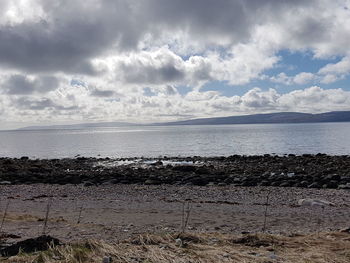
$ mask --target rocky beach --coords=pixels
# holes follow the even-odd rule
[[[244,156],[236,155],[225,157],[174,157],[148,158],[121,158],[117,159],[105,158],[92,158],[80,157],[68,159],[31,159],[24,157],[18,159],[12,158],[0,158],[0,184],[5,185],[30,184],[57,184],[64,185],[69,184],[89,186],[96,185],[130,184],[147,185],[185,185],[208,186],[212,185],[223,186],[227,185],[248,187],[259,186],[299,187],[303,188],[350,189],[350,156],[333,156],[322,154],[312,155],[306,154],[304,155],[290,155],[280,156],[274,155],[252,156]]]

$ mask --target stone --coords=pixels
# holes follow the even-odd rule
[[[298,201],[298,205],[301,206],[319,206],[323,207],[328,206],[335,206],[335,204],[331,202],[325,200],[315,199],[299,199]]]
[[[104,256],[102,260],[102,263],[111,263],[112,262],[112,258],[108,256]]]
[[[44,235],[43,235],[36,238],[32,238],[21,241],[18,242],[9,246],[0,249],[0,255],[5,256],[14,256],[21,252],[25,253],[29,253],[37,251],[43,251],[49,249],[50,246],[55,245],[59,245],[60,241],[57,239],[50,236]]]
[[[315,182],[309,185],[308,184],[308,188],[321,188],[321,185],[317,182]]]
[[[160,181],[153,179],[148,179],[143,183],[146,185],[156,185],[160,184]]]
[[[338,186],[338,189],[343,190],[349,190],[350,188],[350,183],[346,183],[348,184],[343,184]]]
[[[291,182],[287,181],[283,182],[280,184],[280,187],[289,187],[293,185]]]
[[[83,181],[83,186],[87,187],[92,186],[95,184],[89,181],[85,181],[84,183]]]
[[[13,182],[7,181],[0,181],[0,185],[11,185],[12,183]]]

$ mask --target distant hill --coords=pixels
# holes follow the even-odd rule
[[[84,123],[80,124],[64,125],[59,125],[39,126],[29,126],[18,129],[19,130],[47,130],[66,129],[80,129],[89,128],[108,127],[118,127],[131,126],[135,126],[136,124],[124,122],[101,122],[99,123]]]
[[[68,125],[35,126],[30,126],[18,129],[21,130],[37,130],[72,129],[96,128],[101,127],[110,127],[141,126],[155,126],[186,125],[213,125],[236,124],[252,124],[285,123],[304,123],[327,122],[350,122],[350,111],[337,111],[335,112],[330,112],[318,114],[313,114],[293,112],[286,112],[263,114],[259,114],[239,116],[235,116],[211,118],[194,119],[190,120],[172,122],[145,124],[139,124],[123,122],[109,122],[91,123],[87,123]]]
[[[212,118],[208,118],[196,119],[181,121],[162,123],[158,123],[154,125],[212,125],[235,124],[251,124],[284,123],[305,123],[328,122],[350,122],[350,111],[336,111],[334,112],[330,112],[318,114],[314,114],[293,112],[286,112],[263,114],[259,114],[239,116],[220,117]]]

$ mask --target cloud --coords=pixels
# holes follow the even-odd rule
[[[23,75],[19,74],[15,74],[9,76],[0,86],[7,94],[12,95],[18,95],[31,94],[35,92],[45,93],[51,90],[55,90],[59,85],[59,81],[57,77],[51,76],[40,76],[36,77]]]
[[[341,110],[349,110],[350,96],[350,92],[339,89],[334,89],[324,90],[317,86],[313,86],[304,90],[296,90],[286,94],[282,96],[279,100],[279,104],[284,108],[288,110],[298,111],[313,112]]]
[[[201,56],[192,56],[186,60],[173,52],[167,47],[163,47],[154,51],[144,51],[136,53],[132,53],[127,56],[116,57],[114,61],[115,64],[116,80],[121,80],[126,83],[144,85],[155,85],[174,84],[191,85],[196,86],[212,79],[212,69],[214,61]]]
[[[100,97],[112,97],[115,93],[114,91],[110,90],[105,90],[93,89],[95,90],[91,91],[91,96]]]
[[[18,99],[17,99],[15,103],[19,108],[32,110],[36,111],[40,111],[46,109],[52,109],[62,111],[78,109],[77,108],[76,106],[65,107],[57,104],[50,99],[48,98],[39,98],[39,99],[27,97],[22,97]]]
[[[269,28],[270,34],[277,35],[269,42],[278,41],[277,45],[295,48],[310,46],[320,56],[324,53],[336,52],[333,44],[329,43],[329,34],[333,33],[340,37],[339,41],[344,45],[349,34],[346,30],[339,30],[337,25],[348,18],[346,12],[341,10],[338,3],[329,3],[322,1],[283,1],[271,0],[263,1],[221,0],[213,4],[210,0],[176,1],[169,0],[121,1],[97,0],[77,1],[37,1],[32,3],[25,1],[16,12],[9,4],[7,13],[27,14],[20,21],[16,21],[16,16],[10,16],[0,26],[0,62],[4,66],[35,72],[58,71],[88,74],[98,74],[99,72],[91,63],[92,59],[105,56],[112,52],[139,51],[143,47],[149,48],[152,43],[173,46],[181,42],[180,49],[187,50],[190,55],[207,49],[230,48],[237,44],[244,44],[253,41],[259,28]],[[318,19],[312,16],[315,12],[319,12]],[[285,34],[287,42],[281,39]],[[271,32],[271,24],[276,25]]]
[[[294,76],[287,76],[284,72],[280,73],[276,76],[273,76],[269,79],[273,82],[279,83],[287,85],[298,84],[298,85],[307,84],[311,82],[316,81],[325,84],[329,84],[337,81],[344,78],[350,74],[350,60],[348,56],[344,56],[339,62],[335,63],[330,63],[326,65],[319,69],[318,73],[302,72]]]
[[[273,76],[269,79],[273,82],[282,84],[287,85],[302,85],[307,84],[311,82],[316,81],[318,78],[318,76],[312,73],[308,72],[303,72],[299,73],[294,76],[290,76],[286,75],[283,71],[276,76]]]
[[[346,76],[350,74],[350,60],[348,56],[346,56],[336,63],[332,63],[328,64],[320,69],[318,73],[323,76],[321,82],[322,83],[326,83],[326,84],[334,82],[340,79],[342,79]]]
[[[293,78],[293,80],[295,83],[300,85],[309,83],[313,81],[314,79],[315,81],[315,75],[312,73],[306,72],[302,72],[298,74]]]

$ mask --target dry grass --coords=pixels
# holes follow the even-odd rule
[[[208,234],[184,234],[176,235],[172,234],[154,235],[145,234],[136,238],[113,244],[100,241],[90,241],[83,243],[54,247],[47,251],[30,254],[24,254],[9,258],[0,260],[1,262],[22,263],[35,262],[39,263],[60,262],[79,263],[86,262],[102,262],[103,257],[110,256],[114,262],[136,263],[167,262],[179,263],[192,262],[259,262],[263,263],[274,262],[307,263],[315,262],[322,263],[350,263],[350,233],[343,233],[333,232],[331,233],[323,233],[301,236],[302,235],[288,237],[275,235],[260,234],[237,236],[218,234],[214,233]]]

